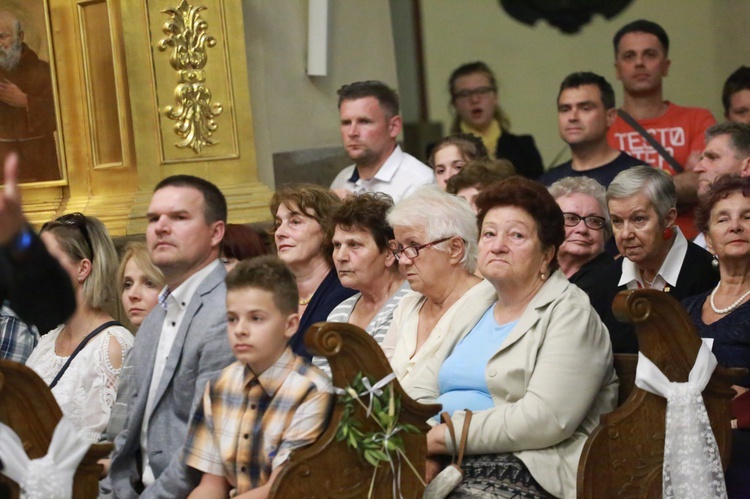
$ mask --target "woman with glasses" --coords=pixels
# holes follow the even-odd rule
[[[419,397],[436,399],[450,415],[455,429],[462,429],[466,408],[473,412],[467,435],[463,468],[465,478],[454,493],[458,497],[575,497],[578,462],[588,435],[598,426],[600,416],[616,406],[618,382],[613,367],[613,357],[607,331],[582,290],[571,284],[557,268],[556,252],[565,239],[562,210],[542,184],[516,176],[485,187],[477,197],[479,233],[478,267],[493,289],[491,301],[483,307],[475,324],[456,338],[455,346],[437,371],[421,381]],[[451,455],[454,449],[445,423],[434,426],[427,435],[428,454],[434,458]],[[428,478],[439,469],[437,459],[429,459]]]
[[[605,241],[611,236],[611,232],[605,198],[605,188],[595,180],[587,177],[568,177],[557,181],[548,188],[563,212],[563,217],[565,228],[565,239],[558,251],[557,259],[560,269],[570,282],[576,284],[589,295],[598,280],[601,271],[611,265],[613,260],[605,251]]]
[[[79,430],[82,437],[92,442],[98,441],[106,427],[117,392],[122,363],[134,341],[132,334],[108,313],[115,306],[117,295],[114,284],[118,261],[114,245],[104,225],[95,218],[73,213],[44,224],[40,235],[50,254],[56,258],[69,275],[75,291],[77,307],[74,315],[61,325],[42,337],[26,364],[36,371],[49,386],[62,411]]]
[[[465,132],[481,137],[492,159],[508,159],[519,174],[531,179],[536,179],[544,173],[542,159],[532,136],[511,134],[509,120],[499,105],[497,81],[492,71],[484,62],[472,62],[459,67],[450,75],[449,86],[451,104],[457,113],[451,127],[451,133]]]
[[[618,321],[611,310],[612,302],[618,292],[627,289],[655,289],[669,293],[679,300],[710,290],[715,286],[719,278],[718,270],[711,265],[712,257],[708,252],[687,240],[675,223],[677,214],[675,185],[670,175],[662,170],[648,166],[635,166],[617,175],[607,190],[606,197],[616,245],[622,257],[615,261],[602,275],[599,284],[591,295],[593,304],[609,329],[615,353],[635,353],[638,349],[637,342],[632,326]]]
[[[398,262],[399,268],[413,290],[403,297],[395,311],[390,328],[382,344],[401,385],[409,395],[416,399],[419,385],[433,376],[459,337],[473,326],[493,300],[494,292],[492,286],[473,275],[476,264],[476,218],[466,202],[441,191],[435,186],[425,186],[395,205],[388,215],[388,222],[393,227],[395,238],[391,249]]]

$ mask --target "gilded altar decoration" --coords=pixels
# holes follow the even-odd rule
[[[177,8],[164,10],[172,18],[164,23],[162,30],[167,36],[159,41],[159,51],[165,51],[171,46],[170,64],[178,72],[179,82],[174,91],[176,105],[164,107],[165,115],[170,119],[175,121],[174,132],[184,139],[174,145],[179,148],[190,147],[196,153],[200,153],[204,146],[211,146],[218,143],[211,137],[218,127],[215,118],[223,112],[221,103],[211,103],[211,92],[205,84],[206,77],[205,68],[208,58],[207,49],[215,46],[217,42],[215,38],[207,34],[208,24],[199,14],[207,8],[203,6],[192,6],[183,0]]]

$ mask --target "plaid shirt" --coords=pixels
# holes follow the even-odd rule
[[[35,326],[24,323],[17,316],[9,307],[7,301],[2,304],[0,311],[0,359],[5,359],[21,363],[25,363],[39,340],[39,334]]]
[[[258,376],[242,363],[236,362],[223,370],[217,380],[207,385],[202,404],[195,410],[184,451],[186,464],[203,472],[225,477],[237,495],[266,484],[273,469],[283,464],[288,458],[291,450],[313,443],[324,430],[333,398],[330,379],[288,348],[275,364]]]

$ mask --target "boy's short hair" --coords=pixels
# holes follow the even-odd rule
[[[298,309],[299,296],[295,277],[285,263],[276,256],[272,255],[265,255],[241,261],[228,273],[226,280],[227,292],[247,288],[258,288],[272,293],[275,306],[284,314],[296,313]]]

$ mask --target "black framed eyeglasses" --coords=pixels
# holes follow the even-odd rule
[[[390,249],[394,256],[398,261],[403,254],[410,259],[416,259],[419,255],[419,251],[433,246],[451,239],[454,236],[449,236],[444,238],[431,242],[420,245],[403,247],[401,246],[396,246],[395,243],[391,243]]]
[[[485,86],[472,89],[467,89],[459,91],[454,94],[454,99],[459,100],[465,100],[477,95],[482,97],[488,95],[493,92],[495,92],[494,88],[488,86]]]
[[[575,227],[583,220],[587,228],[594,230],[601,230],[604,228],[606,221],[603,217],[591,215],[590,216],[582,217],[577,214],[568,212],[563,212],[564,221],[564,225],[568,227]]]
[[[92,262],[94,258],[94,253],[93,246],[87,226],[86,216],[79,212],[73,212],[75,213],[66,214],[59,217],[53,221],[45,223],[42,227],[41,232],[52,228],[55,226],[72,226],[79,230],[90,252]]]

